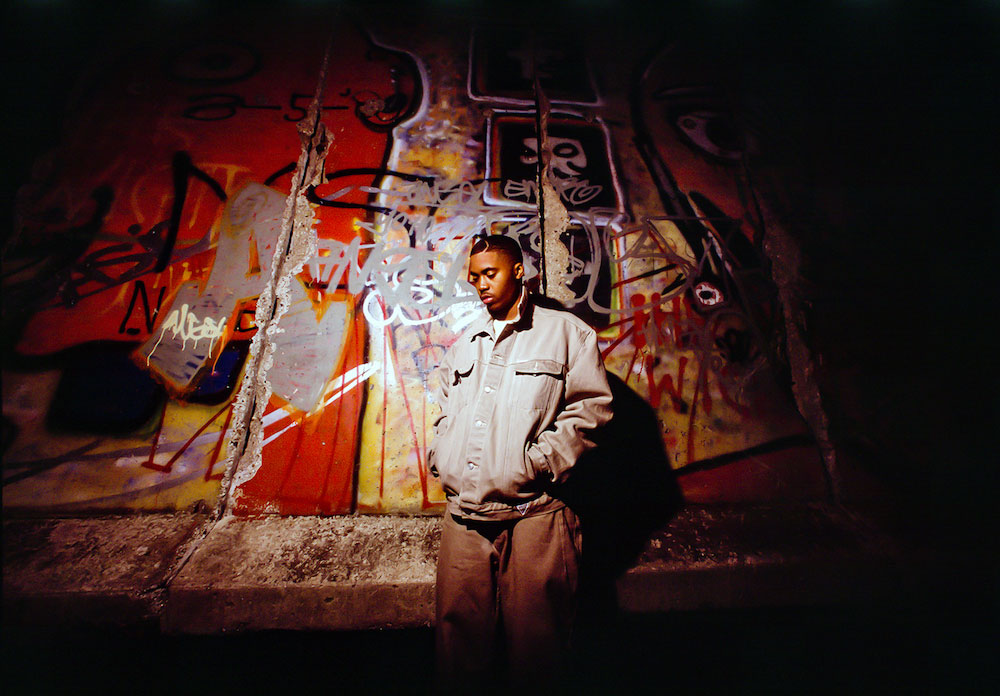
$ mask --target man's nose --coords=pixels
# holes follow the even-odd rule
[[[475,286],[477,290],[484,290],[488,287],[486,278],[481,276],[477,281]]]

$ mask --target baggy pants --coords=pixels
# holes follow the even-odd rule
[[[495,684],[496,677],[505,673],[514,687],[556,680],[565,667],[575,614],[581,541],[578,518],[566,507],[546,514],[496,522],[469,521],[445,513],[437,572],[436,649],[438,676],[443,686],[470,688],[485,684]],[[506,653],[506,671],[497,658]]]

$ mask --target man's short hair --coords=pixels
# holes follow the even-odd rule
[[[494,234],[477,238],[470,251],[470,256],[487,251],[496,251],[504,255],[513,263],[523,263],[523,255],[520,244],[514,239],[503,235]]]

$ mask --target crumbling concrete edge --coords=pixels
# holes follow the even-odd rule
[[[283,330],[279,326],[280,317],[288,311],[291,281],[316,250],[317,242],[312,226],[313,214],[305,195],[306,189],[321,179],[329,144],[327,133],[320,119],[322,101],[332,44],[332,36],[324,52],[316,88],[305,119],[297,124],[301,147],[274,252],[269,282],[262,290],[257,301],[255,320],[258,329],[252,340],[249,352],[250,364],[244,375],[239,392],[234,402],[234,429],[228,443],[224,474],[216,507],[215,520],[220,519],[234,501],[235,489],[252,478],[261,465],[262,439],[262,415],[271,394],[271,386],[267,375],[273,363],[275,348],[274,337]]]
[[[435,590],[432,582],[394,582],[345,585],[280,587],[260,585],[230,585],[191,589],[171,597],[169,608],[161,617],[161,630],[167,634],[209,635],[223,633],[282,630],[291,631],[345,631],[420,628],[433,626]]]
[[[229,437],[223,476],[215,506],[211,513],[180,546],[162,581],[145,592],[158,616],[163,616],[170,586],[221,519],[230,510],[231,494],[234,488],[252,477],[261,464],[263,409],[270,397],[271,387],[266,377],[274,358],[274,336],[279,332],[278,321],[288,308],[288,297],[291,280],[316,251],[317,241],[312,229],[313,215],[305,195],[306,188],[318,182],[323,173],[330,142],[320,118],[322,101],[332,44],[332,34],[325,48],[315,91],[305,118],[297,126],[301,147],[272,260],[270,276],[257,301],[255,319],[258,330],[250,342],[249,362],[233,405],[233,429]]]
[[[539,131],[538,143],[539,173],[539,190],[537,195],[539,228],[543,250],[542,286],[545,295],[567,306],[572,302],[575,296],[568,286],[569,252],[560,237],[570,226],[569,213],[554,186],[551,164],[552,156],[552,147],[548,134],[548,120],[551,114],[551,104],[536,78],[535,88],[538,113],[537,124]]]

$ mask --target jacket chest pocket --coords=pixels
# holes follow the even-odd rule
[[[533,410],[546,410],[556,399],[561,398],[566,369],[565,365],[556,360],[536,359],[510,364],[513,374],[512,387],[514,404],[518,407]]]

